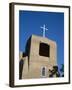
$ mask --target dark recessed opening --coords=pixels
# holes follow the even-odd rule
[[[39,50],[39,55],[42,56],[50,57],[50,45],[44,43],[40,43]]]

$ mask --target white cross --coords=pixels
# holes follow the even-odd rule
[[[45,37],[45,31],[49,30],[45,27],[45,23],[43,26],[44,27],[39,27],[43,29],[43,37]]]

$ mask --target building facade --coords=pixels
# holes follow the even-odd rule
[[[20,64],[20,69],[21,73],[20,71],[21,76],[20,74],[20,79],[37,78],[45,78],[49,77],[50,71],[49,73],[49,68],[50,70],[54,67],[53,66],[57,65],[57,47],[56,42],[49,39],[45,37],[46,38],[34,35],[32,35],[28,40],[26,46],[26,52],[22,54],[21,52],[20,57],[20,62],[21,64],[22,61],[22,65]]]

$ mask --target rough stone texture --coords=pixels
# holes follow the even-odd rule
[[[57,65],[57,47],[56,42],[51,40],[47,38],[39,37],[41,36],[32,35],[31,38],[31,43],[29,56],[27,56],[23,58],[24,62],[22,75],[22,79],[24,79],[28,78],[26,79],[31,78],[43,78],[43,76],[41,74],[41,68],[43,67],[47,68],[44,70],[46,70],[46,74],[45,78],[49,77],[49,69],[52,69],[54,65]],[[45,43],[49,45],[50,45],[50,57],[40,56],[39,53],[39,47],[40,43]]]

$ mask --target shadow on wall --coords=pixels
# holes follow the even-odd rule
[[[22,74],[24,61],[22,58],[19,63],[19,79],[22,79]]]

